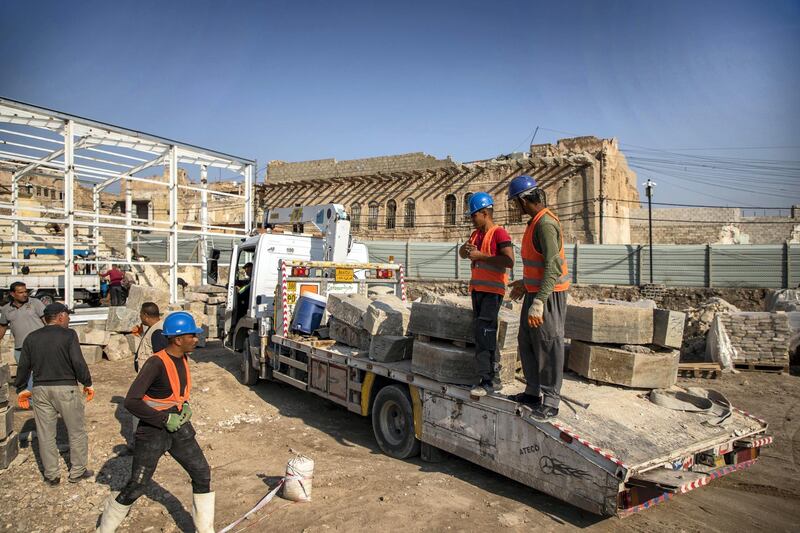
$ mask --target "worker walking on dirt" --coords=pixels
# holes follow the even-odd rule
[[[135,437],[131,478],[116,498],[108,497],[97,533],[113,533],[126,516],[131,506],[144,492],[154,473],[159,460],[167,451],[191,476],[193,494],[192,514],[197,533],[213,533],[215,495],[210,489],[211,476],[209,466],[196,438],[191,422],[192,411],[188,402],[192,384],[187,354],[193,351],[198,341],[197,334],[202,331],[188,312],[179,311],[168,315],[164,321],[163,334],[169,340],[166,349],[159,351],[147,360],[128,391],[124,405],[140,422]]]
[[[18,406],[28,409],[32,397],[40,454],[46,484],[55,485],[60,484],[59,463],[59,454],[56,443],[57,420],[60,415],[66,426],[69,438],[70,458],[70,470],[68,481],[75,483],[93,476],[93,472],[87,469],[88,455],[88,437],[85,427],[85,409],[84,394],[87,401],[91,401],[94,395],[91,375],[81,351],[77,333],[68,327],[70,310],[61,303],[54,303],[44,307],[45,326],[29,334],[24,342],[15,384],[18,395]],[[31,371],[34,377],[32,391],[25,390]],[[78,387],[78,382],[84,386],[82,392]]]
[[[469,210],[472,222],[475,229],[470,238],[459,250],[460,257],[472,260],[470,287],[472,301],[476,350],[475,358],[479,382],[471,389],[471,394],[481,396],[494,391],[495,367],[498,315],[508,280],[507,269],[513,268],[514,256],[511,238],[507,231],[493,222],[493,199],[488,193],[478,192],[471,196],[469,202]]]
[[[559,220],[547,207],[546,195],[532,177],[523,175],[513,179],[509,186],[508,199],[517,202],[520,209],[531,217],[523,237],[521,252],[523,263],[523,279],[512,283],[511,298],[516,300],[524,295],[518,342],[523,371],[527,384],[524,392],[509,397],[513,400],[532,406],[534,418],[545,419],[558,415],[564,363],[564,328],[567,306],[567,293],[570,281],[563,244],[563,233]]]

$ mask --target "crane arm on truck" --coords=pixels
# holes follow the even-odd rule
[[[311,223],[319,230],[323,237],[324,247],[324,255],[323,260],[328,261],[341,262],[345,261],[352,245],[352,241],[350,237],[350,219],[342,204],[326,204],[314,206],[297,206],[299,207],[265,209],[263,224],[264,228],[268,229],[280,224],[296,224]]]

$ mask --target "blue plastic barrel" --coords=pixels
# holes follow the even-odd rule
[[[319,328],[326,306],[326,298],[313,293],[306,292],[300,297],[295,307],[292,321],[290,327],[291,331],[296,331],[306,334],[310,334],[314,331]]]

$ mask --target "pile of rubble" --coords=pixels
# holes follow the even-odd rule
[[[691,361],[700,361],[705,360],[707,335],[715,317],[719,313],[737,313],[740,309],[721,298],[713,297],[695,308],[689,308],[682,311],[687,315],[683,342],[681,348],[682,360]]]
[[[598,381],[636,388],[667,388],[676,383],[680,355],[679,350],[683,337],[685,313],[656,308],[653,302],[642,303],[585,301],[578,305],[569,305],[566,316],[565,337],[571,340],[567,366],[571,370],[584,377]]]
[[[787,312],[739,312],[737,313],[722,313],[718,315],[718,319],[726,334],[732,347],[732,364],[753,364],[786,367],[790,364],[790,346],[791,332],[789,318]]]

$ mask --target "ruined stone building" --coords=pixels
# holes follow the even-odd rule
[[[505,226],[516,239],[520,239],[527,221],[513,203],[507,201],[507,185],[512,178],[524,174],[532,175],[545,189],[550,206],[561,219],[566,242],[595,243],[625,243],[630,241],[629,211],[640,206],[635,174],[630,169],[615,139],[581,137],[561,140],[554,144],[531,145],[530,152],[466,163],[460,163],[419,153],[346,161],[330,159],[292,163],[273,161],[268,166],[266,181],[257,192],[260,214],[266,206],[271,208],[341,202],[350,213],[353,234],[363,239],[378,240],[454,241],[467,239],[472,227],[466,208],[470,195],[480,191],[490,192],[495,200],[495,220]]]

